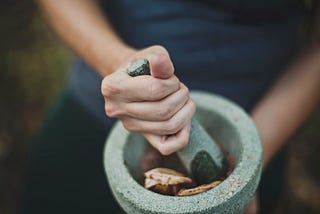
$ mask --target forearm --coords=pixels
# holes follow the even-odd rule
[[[320,48],[318,47],[302,54],[300,58],[291,66],[275,84],[256,107],[252,110],[252,117],[256,124],[261,136],[264,151],[263,162],[263,167],[265,168],[269,162],[299,127],[314,110],[319,102],[320,98]]]
[[[120,38],[116,35],[107,19],[103,14],[95,0],[74,0],[70,1],[66,0],[62,1],[50,0],[38,0],[40,6],[48,17],[51,24],[60,37],[79,55],[82,57],[96,69],[102,76],[106,76],[116,69],[126,56],[130,54],[133,50],[122,42]]]

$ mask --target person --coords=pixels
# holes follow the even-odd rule
[[[264,173],[259,190],[260,201],[255,197],[247,209],[247,213],[256,213],[260,202],[260,212],[267,213],[276,204],[283,179],[283,159],[286,155],[280,155],[287,141],[318,105],[320,94],[320,50],[317,44],[317,31],[311,31],[313,36],[309,43],[302,45],[299,32],[307,14],[303,0],[235,1],[186,0],[172,1],[114,0],[104,1],[76,0],[70,1],[38,0],[39,4],[57,33],[72,50],[81,57],[75,59],[69,83],[65,91],[50,113],[34,146],[21,207],[21,213],[117,213],[120,209],[111,195],[103,169],[102,156],[104,141],[116,119],[120,120],[126,129],[141,133],[151,145],[164,155],[170,154],[185,146],[189,140],[190,120],[196,109],[195,105],[189,95],[189,90],[199,89],[215,93],[231,99],[250,113],[259,131],[263,145],[263,167]],[[133,61],[144,58],[149,60],[151,68],[151,76],[142,76],[131,78],[124,72]],[[316,29],[317,17],[315,17],[311,29]]]

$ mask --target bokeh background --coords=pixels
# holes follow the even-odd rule
[[[0,114],[0,214],[15,213],[18,203],[24,176],[29,149],[32,144],[32,138],[37,134],[37,130],[47,109],[57,96],[62,89],[67,75],[69,65],[72,58],[71,52],[60,43],[50,29],[49,29],[35,4],[32,0],[1,0],[0,3]]]
[[[16,212],[19,205],[19,200],[24,180],[27,160],[32,141],[46,113],[65,85],[73,53],[59,41],[47,24],[33,1],[29,0],[0,0],[0,6],[0,138],[0,214],[11,214]],[[290,145],[290,152],[287,162],[286,178],[287,182],[282,195],[281,200],[277,201],[277,213],[320,213],[320,111],[316,111],[292,139]]]

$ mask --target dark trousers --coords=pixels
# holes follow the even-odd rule
[[[102,154],[105,140],[111,127],[104,127],[92,118],[74,98],[69,92],[66,92],[52,110],[44,124],[39,136],[36,141],[29,161],[29,168],[21,205],[20,214],[48,214],[52,213],[57,214],[88,214],[116,213],[121,212],[110,191],[104,171],[103,166]],[[260,187],[259,194],[262,213],[271,213],[272,208],[276,205],[283,182],[284,155],[282,154],[274,161],[264,175]]]
[[[120,209],[114,199],[109,189],[103,167],[102,155],[105,140],[108,134],[109,127],[103,127],[91,118],[88,114],[71,95],[67,91],[51,111],[34,145],[29,162],[29,166],[27,178],[23,194],[20,213],[27,214],[48,214],[52,213],[57,214],[106,213],[117,213]]]

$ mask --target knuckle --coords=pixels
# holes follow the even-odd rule
[[[106,104],[105,107],[105,111],[106,115],[110,117],[114,117],[114,114],[112,113],[114,113],[112,108],[111,107],[111,106]]]
[[[178,78],[174,76],[175,77],[173,77],[168,81],[163,81],[162,83],[164,86],[163,87],[172,93],[178,91],[180,88],[180,82]]]
[[[184,102],[185,105],[189,99],[189,89],[186,87],[182,87],[181,90],[181,95],[182,93],[181,97],[182,95]]]
[[[112,105],[108,104],[105,104],[105,112],[107,116],[111,117],[115,117],[116,115],[115,114],[114,107],[113,109]]]
[[[189,97],[189,93],[190,93],[188,88],[184,85],[183,84],[182,88],[184,95]]]
[[[149,98],[152,100],[156,99],[160,99],[163,98],[164,88],[163,82],[162,84],[160,80],[159,82],[158,80],[150,84],[149,89]]]
[[[106,97],[111,97],[117,94],[121,93],[121,91],[119,85],[120,84],[115,84],[115,82],[108,76],[109,77],[105,77],[102,82],[101,89],[102,94]]]
[[[179,129],[177,122],[173,120],[167,120],[169,121],[165,122],[163,129],[163,131],[165,135],[169,135],[177,133]]]
[[[165,144],[160,144],[158,148],[158,151],[163,155],[169,155],[173,152],[169,149],[168,148]]]
[[[170,80],[171,82],[167,84],[171,87],[173,87],[171,88],[175,90],[173,91],[175,91],[179,90],[180,86],[180,83],[181,85],[179,78],[174,75],[173,75]]]
[[[107,87],[106,89],[107,81],[108,81],[106,76],[102,81],[101,84],[101,92],[105,97],[106,93]]]
[[[160,118],[158,119],[166,120],[170,119],[172,115],[172,107],[168,106],[163,106],[165,107],[161,107],[157,113],[157,116]]]
[[[123,116],[123,111],[121,109],[110,103],[106,103],[105,106],[105,111],[106,115],[112,118],[116,118],[121,116],[122,114]]]
[[[190,98],[190,102],[192,114],[194,114],[196,110],[196,105]]]

